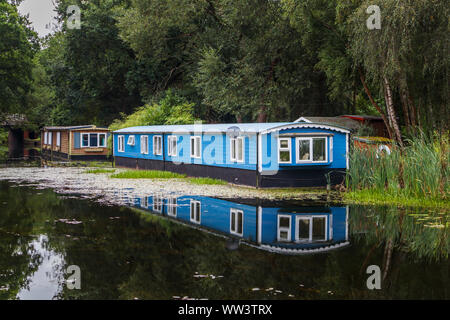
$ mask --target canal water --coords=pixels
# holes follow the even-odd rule
[[[175,195],[145,194],[137,195],[130,189],[117,194],[118,205],[106,205],[92,199],[55,193],[51,190],[0,182],[0,299],[450,299],[449,226],[448,210],[431,211],[368,206],[330,206],[285,202],[281,203]]]

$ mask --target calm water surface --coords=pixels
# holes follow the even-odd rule
[[[448,253],[450,246],[448,212],[415,210],[368,206],[334,207],[315,206],[292,202],[276,203],[263,203],[255,201],[231,201],[202,197],[175,195],[135,195],[131,189],[116,195],[123,205],[107,206],[94,201],[59,194],[47,189],[41,190],[0,181],[0,299],[176,299],[180,298],[221,299],[450,299],[450,267]],[[370,264],[380,266],[381,290],[368,290],[366,282],[369,275],[365,271]],[[66,273],[67,266],[77,265],[81,272],[81,290],[70,290],[66,281],[71,274]]]

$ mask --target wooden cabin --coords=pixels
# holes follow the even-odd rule
[[[106,160],[108,156],[107,140],[109,133],[109,129],[105,128],[98,128],[94,125],[87,125],[83,126],[60,126],[46,127],[41,130],[41,148],[43,157],[47,159],[54,160]]]
[[[349,139],[350,132],[347,128],[322,123],[302,122],[279,123],[213,124],[146,126],[121,129],[113,132],[113,153],[116,166],[150,170],[166,170],[192,176],[218,178],[232,183],[260,187],[307,187],[324,186],[329,183],[338,184],[343,182],[348,165]]]
[[[170,219],[174,219],[186,225],[245,243],[267,251],[289,254],[308,254],[328,251],[344,247],[349,245],[348,224],[348,207],[299,207],[288,209],[275,206],[252,204],[200,196],[153,196],[126,197],[126,204]]]

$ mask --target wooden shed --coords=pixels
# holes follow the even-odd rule
[[[109,129],[105,128],[99,128],[94,125],[86,125],[84,126],[60,126],[46,127],[41,130],[41,148],[43,157],[52,160],[106,160],[108,156],[107,140],[109,133]]]

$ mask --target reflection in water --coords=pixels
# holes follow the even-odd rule
[[[307,207],[285,208],[244,204],[215,198],[196,196],[172,196],[164,197],[160,195],[151,196],[129,197],[122,195],[125,204],[149,211],[156,214],[176,220],[191,226],[197,226],[202,230],[226,236],[232,239],[239,239],[241,243],[252,245],[260,249],[274,252],[290,254],[302,254],[322,252],[344,247],[349,245],[348,236],[348,207]]]
[[[63,259],[62,255],[47,249],[46,248],[46,243],[48,240],[46,236],[41,235],[38,239],[32,241],[31,245],[34,251],[40,255],[40,264],[38,268],[28,280],[28,286],[21,288],[20,292],[17,294],[17,298],[23,300],[50,300],[61,291],[61,286],[59,272],[61,271],[59,266],[63,265]]]
[[[273,205],[174,195],[134,195],[131,188],[116,196],[129,206],[106,206],[90,201],[56,195],[52,190],[42,190],[0,182],[0,299],[169,299],[180,297],[219,299],[407,299],[429,298],[448,299],[450,283],[449,242],[449,222],[447,213],[415,211],[390,207],[352,206],[346,207],[304,207],[291,203]],[[70,290],[63,284],[67,276],[63,271],[70,265],[78,265],[81,271],[81,290]],[[380,265],[383,279],[381,290],[368,290],[366,268],[370,265]]]

